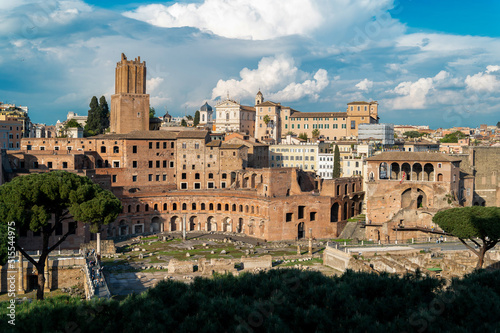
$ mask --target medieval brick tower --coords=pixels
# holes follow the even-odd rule
[[[129,133],[135,130],[149,130],[149,94],[146,94],[146,66],[145,62],[140,63],[140,56],[134,60],[128,60],[122,52],[121,61],[117,63],[115,78],[115,94],[111,96],[110,129],[111,133],[124,134]]]

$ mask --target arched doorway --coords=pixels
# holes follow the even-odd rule
[[[337,222],[339,219],[339,204],[336,202],[332,205],[331,210],[331,216],[330,221],[333,222]]]
[[[191,216],[189,220],[188,231],[194,231],[196,230],[197,218],[196,216]]]
[[[150,232],[156,233],[161,231],[160,228],[160,218],[156,216],[157,217],[153,217],[151,221]]]
[[[298,224],[298,227],[297,238],[300,239],[304,238],[305,234],[304,233],[304,222],[302,222]]]
[[[238,222],[237,231],[238,233],[242,233],[244,232],[243,229],[243,218],[239,218]]]
[[[222,231],[225,232],[232,232],[232,229],[231,218],[227,217],[223,219]]]
[[[121,220],[119,223],[119,235],[122,236],[128,235],[128,225],[126,221],[125,220]]]
[[[175,216],[173,216],[170,221],[170,231],[177,231],[179,229],[180,225],[178,223],[179,217]]]
[[[346,201],[343,206],[343,220],[347,220],[348,218],[348,204]]]

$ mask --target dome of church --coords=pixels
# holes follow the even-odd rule
[[[212,111],[212,107],[206,102],[202,107],[201,105],[200,111],[208,111],[208,112]]]

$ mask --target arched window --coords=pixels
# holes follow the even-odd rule
[[[192,203],[192,210],[196,210],[196,203]]]
[[[146,212],[149,211],[149,206],[147,203],[145,206],[145,210]]]
[[[128,205],[128,207],[127,212],[130,213],[131,211],[131,205]]]
[[[379,179],[388,179],[388,166],[386,162],[381,162],[379,166]]]
[[[164,203],[163,205],[163,209],[164,211],[167,210],[167,203]]]
[[[214,205],[215,204],[211,203],[209,205],[209,210],[213,211],[214,209]]]
[[[236,206],[234,203],[232,206],[232,211],[236,211]]]
[[[182,210],[187,210],[187,205],[188,204],[184,203],[182,205]]]
[[[239,205],[239,212],[243,212],[243,206],[241,205]]]
[[[158,211],[158,204],[154,204],[154,210],[157,211]]]
[[[205,210],[205,203],[201,203],[200,208],[201,210]]]
[[[136,212],[140,212],[140,205],[137,205],[136,208]]]
[[[229,211],[229,204],[225,204],[225,211]]]
[[[337,185],[337,189],[336,193],[338,193],[335,195],[340,196],[340,185]]]
[[[118,154],[119,152],[119,147],[118,146],[114,146],[113,149],[113,153]]]
[[[254,206],[251,206],[251,213],[254,214]]]
[[[172,210],[175,211],[177,210],[177,205],[178,204],[174,203],[172,205]]]
[[[217,205],[217,209],[219,212],[222,208],[221,204],[219,202]]]
[[[101,153],[106,153],[106,147],[105,146],[101,146]]]

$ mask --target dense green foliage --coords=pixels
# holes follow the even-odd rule
[[[403,136],[410,138],[417,138],[423,136],[423,134],[418,132],[419,131],[407,131],[403,133]]]
[[[339,178],[340,176],[340,153],[338,145],[335,145],[334,156],[333,176],[333,178]]]
[[[305,133],[300,133],[298,136],[299,139],[306,140],[307,142],[308,138],[307,133],[303,132]]]
[[[122,205],[112,192],[103,189],[88,178],[64,171],[52,171],[46,173],[32,174],[16,177],[11,181],[0,186],[0,223],[4,225],[10,221],[14,221],[16,230],[19,235],[21,230],[41,231],[42,239],[40,250],[40,256],[38,262],[30,256],[16,243],[16,247],[37,269],[40,284],[43,275],[45,260],[49,253],[55,249],[71,234],[75,232],[76,224],[65,233],[54,243],[49,242],[51,236],[58,228],[62,230],[61,226],[63,222],[73,220],[89,224],[91,232],[97,232],[99,225],[112,223],[122,209]],[[40,292],[38,296],[43,298],[43,288],[39,288]],[[0,248],[5,247],[7,243],[1,242]],[[2,260],[1,265],[6,261],[2,256]],[[4,232],[4,227],[0,231]],[[0,238],[5,238],[2,234]],[[0,253],[4,252],[3,248]]]
[[[270,121],[271,120],[269,116],[270,115],[265,115],[263,118],[264,123],[267,125]]]
[[[185,119],[183,118],[181,121],[181,126],[186,127],[187,125],[187,123]]]
[[[103,134],[110,124],[109,116],[110,117],[109,107],[104,96],[101,96],[98,103],[97,97],[93,96],[89,105],[90,109],[89,110],[86,124],[84,128],[84,135],[85,137],[101,134]]]
[[[82,126],[74,119],[70,119],[64,126],[64,128],[81,128]]]
[[[195,115],[193,121],[193,127],[195,127],[199,124],[200,120],[200,112],[198,109],[195,113]]]
[[[149,117],[150,119],[155,117],[156,113],[155,108],[150,106],[149,111]]]
[[[470,207],[454,208],[437,212],[433,218],[433,222],[446,232],[458,237],[462,242],[466,246],[474,253],[478,256],[478,268],[482,267],[485,253],[496,245],[500,240],[500,207],[491,207],[474,206]],[[478,249],[473,248],[464,241],[469,240],[476,244]]]
[[[314,138],[318,138],[320,136],[320,132],[319,129],[314,129],[312,132],[312,137]]]
[[[67,331],[90,332],[382,332],[493,332],[500,322],[500,272],[479,271],[459,280],[454,280],[449,287],[444,288],[444,281],[419,275],[394,276],[347,272],[340,277],[326,277],[320,273],[286,269],[252,274],[219,276],[213,279],[197,278],[190,284],[172,281],[162,281],[155,287],[140,295],[132,295],[120,302],[113,300],[83,301],[66,297],[20,304],[16,309],[16,332],[63,332]],[[7,321],[5,305],[0,310],[0,332],[13,332]]]
[[[445,143],[458,143],[458,140],[461,139],[465,138],[466,136],[465,134],[459,131],[456,131],[456,132],[448,134],[446,134],[441,140],[440,138],[440,142]]]

